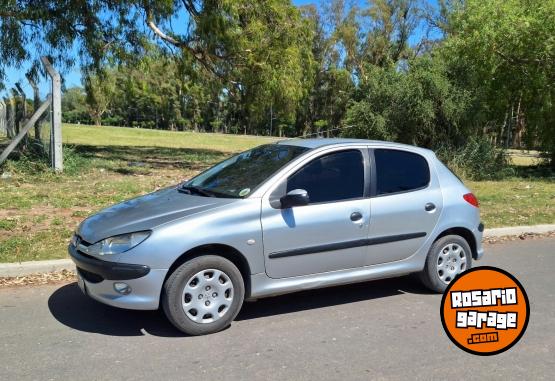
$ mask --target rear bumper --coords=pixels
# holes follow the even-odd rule
[[[127,264],[105,261],[83,255],[70,245],[68,249],[70,255],[77,267],[78,284],[82,291],[87,295],[101,303],[120,308],[140,310],[156,310],[159,306],[161,289],[168,269],[151,269],[147,266],[143,265]],[[113,283],[126,283],[132,290],[126,295],[116,292]]]

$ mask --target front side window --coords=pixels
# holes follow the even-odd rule
[[[428,164],[425,158],[420,155],[407,151],[388,149],[374,149],[374,155],[377,175],[377,195],[382,195],[409,191],[424,188],[430,183],[430,172]]]
[[[296,189],[303,189],[307,191],[311,203],[317,203],[338,201],[363,197],[364,191],[364,166],[362,153],[358,150],[348,150],[325,155],[313,160],[287,179],[287,192]]]
[[[246,197],[255,189],[286,164],[308,150],[308,148],[296,146],[279,144],[270,144],[260,146],[237,155],[218,164],[197,176],[182,186],[184,189],[195,190],[201,194],[206,194],[218,197],[226,197],[241,198]]]

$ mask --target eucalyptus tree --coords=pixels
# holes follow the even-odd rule
[[[238,1],[234,0],[69,0],[65,1],[51,0],[3,0],[0,4],[0,81],[4,81],[5,71],[8,66],[17,66],[26,61],[36,62],[39,55],[50,55],[58,66],[67,67],[78,61],[89,69],[96,69],[107,63],[113,66],[116,62],[139,60],[152,42],[170,52],[178,59],[191,64],[198,70],[205,71],[238,105],[247,129],[255,128],[257,123],[263,123],[259,115],[271,105],[289,118],[293,118],[297,103],[306,93],[304,66],[309,65],[312,59],[310,51],[305,48],[310,37],[310,30],[301,17],[300,12],[289,0]],[[35,75],[39,67],[35,65],[32,70]],[[75,55],[67,53],[75,51]]]
[[[450,66],[453,82],[473,93],[476,98],[473,115],[472,124],[486,127],[486,131],[494,136],[498,143],[505,147],[520,143],[520,137],[532,147],[538,147],[550,152],[552,164],[555,164],[555,2],[538,0],[492,0],[486,2],[475,0],[448,4],[444,26],[445,38],[441,48],[441,53]]]

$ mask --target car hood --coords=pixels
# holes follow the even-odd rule
[[[77,232],[82,239],[90,243],[94,243],[100,240],[111,236],[150,229],[162,224],[237,201],[238,199],[206,197],[191,195],[177,191],[176,187],[167,188],[111,206],[84,220],[80,225]]]

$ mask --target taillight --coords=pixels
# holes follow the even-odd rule
[[[463,195],[464,200],[468,202],[470,204],[478,208],[479,207],[479,203],[477,198],[476,197],[473,193],[468,193]]]

